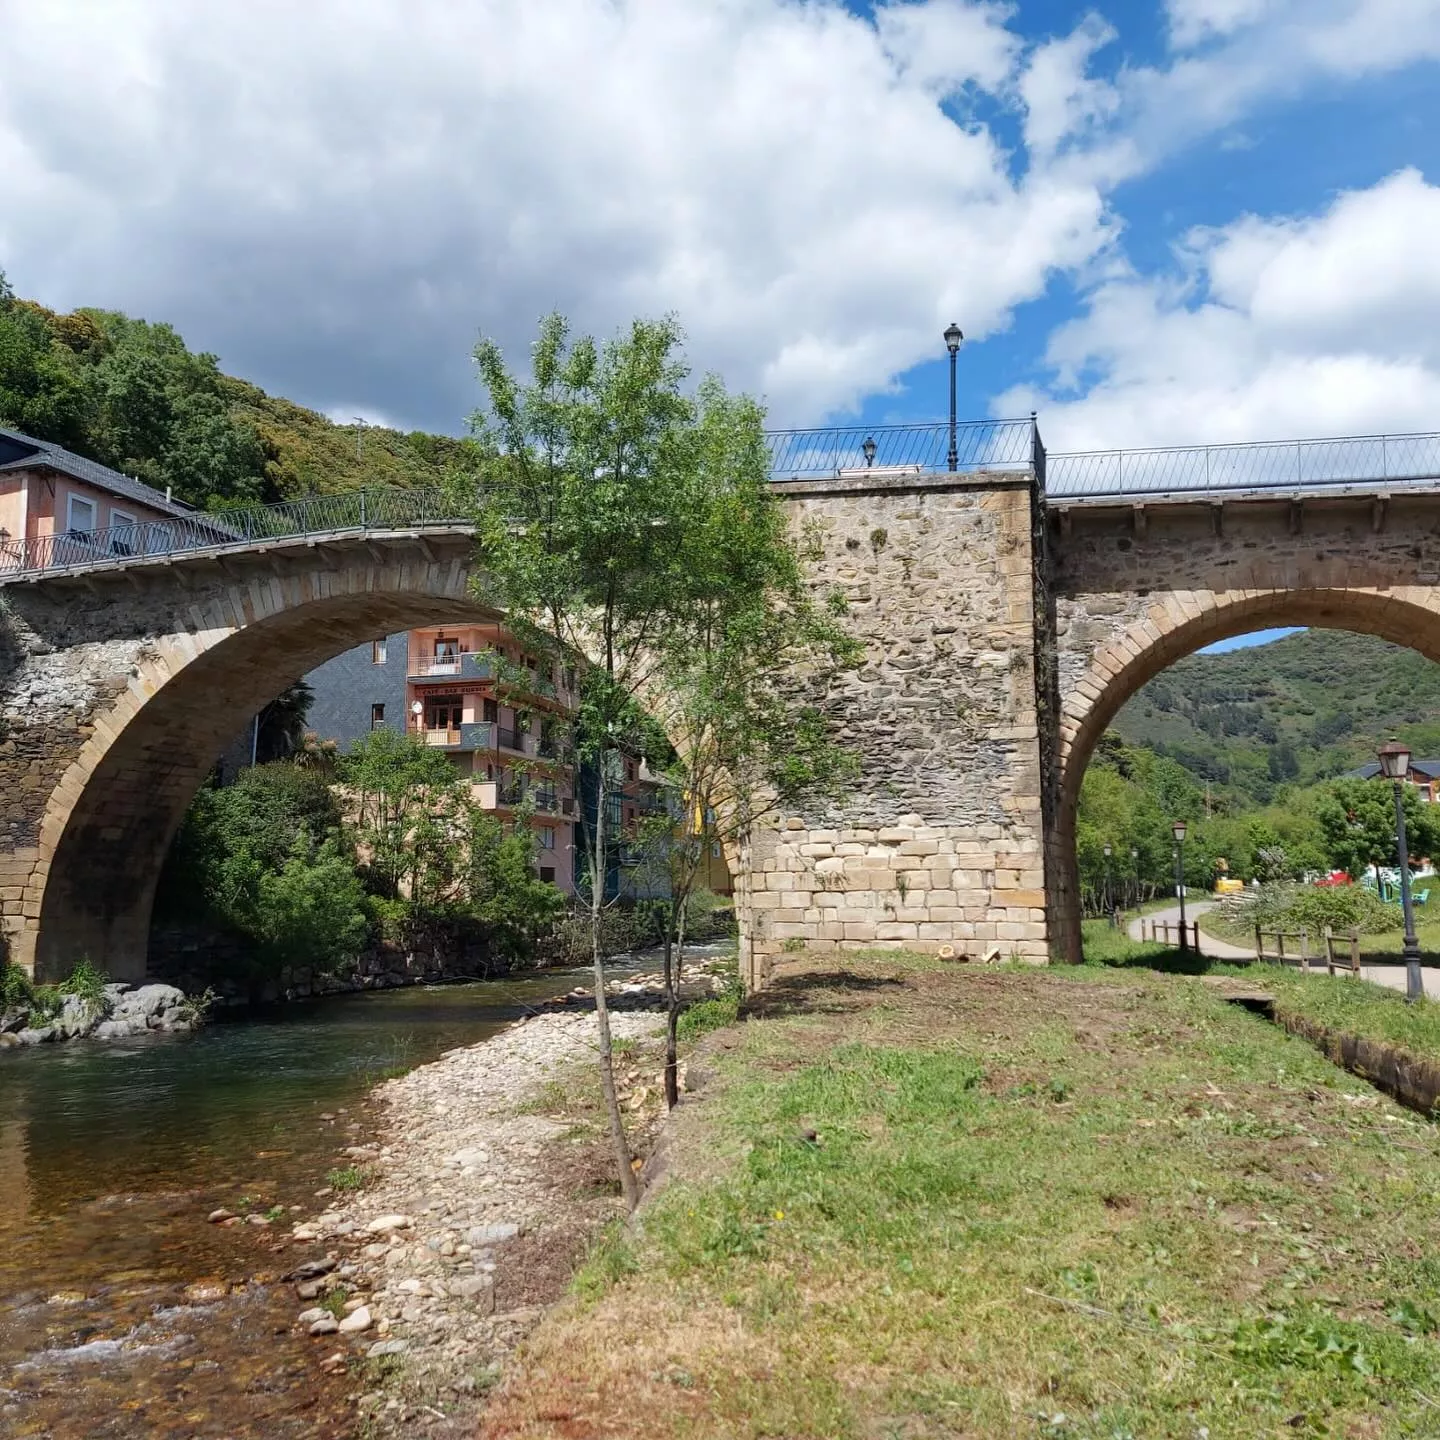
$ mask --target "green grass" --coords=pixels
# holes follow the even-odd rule
[[[326,1182],[334,1191],[349,1192],[360,1190],[370,1179],[369,1173],[360,1167],[352,1165],[345,1167],[332,1169],[326,1176]]]
[[[1172,973],[1228,975],[1244,979],[1274,994],[1282,1009],[1335,1030],[1385,1041],[1427,1059],[1440,1061],[1440,1005],[1427,998],[1408,1004],[1402,992],[1351,977],[1303,972],[1294,967],[1257,963],[1240,965],[1194,956],[1183,957],[1170,947],[1131,941],[1102,922],[1085,922],[1084,945],[1087,966],[1151,968]]]
[[[674,1176],[627,1244],[612,1238],[591,1257],[581,1288],[589,1303],[539,1339],[532,1363],[533,1396],[559,1414],[570,1374],[582,1376],[589,1420],[631,1414],[634,1437],[1063,1437],[1243,1440],[1274,1434],[1401,1437],[1440,1431],[1440,1248],[1440,1138],[1279,1029],[1222,1002],[1191,978],[1112,970],[940,973],[870,963],[839,984],[821,975],[804,1003],[792,988],[780,1013],[751,1015],[676,1161]],[[516,1424],[525,1396],[518,1391],[503,1418],[517,1437],[554,1432]]]

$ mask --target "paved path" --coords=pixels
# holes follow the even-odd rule
[[[1238,946],[1209,935],[1201,928],[1199,939],[1201,953],[1212,958],[1227,960],[1254,960],[1254,948]],[[1380,965],[1361,965],[1361,976],[1375,984],[1403,992],[1406,987],[1406,972],[1403,963]],[[1421,969],[1426,997],[1440,1002],[1440,968],[1426,966]],[[1147,914],[1144,919],[1177,924],[1179,917],[1179,904]],[[1195,918],[1214,907],[1214,901],[1187,901],[1186,910],[1187,925]],[[1130,921],[1128,933],[1132,940],[1142,939],[1141,919]]]

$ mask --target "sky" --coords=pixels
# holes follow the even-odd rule
[[[538,317],[557,308],[581,331],[613,336],[635,315],[678,315],[693,368],[763,397],[774,426],[937,418],[946,408],[943,327],[954,319],[967,335],[958,363],[963,416],[1037,414],[1051,451],[1440,428],[1440,0],[890,0],[247,0],[0,0],[0,264],[18,292],[60,309],[93,304],[171,322],[230,371],[332,415],[458,433],[479,400],[470,351],[484,333],[522,368]]]

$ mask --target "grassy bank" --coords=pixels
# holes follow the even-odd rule
[[[1399,1046],[1422,1058],[1440,1061],[1440,1004],[1427,999],[1408,1005],[1402,992],[1350,977],[1301,972],[1298,968],[1268,964],[1236,965],[1191,955],[1186,958],[1168,947],[1131,941],[1102,922],[1090,921],[1085,924],[1084,943],[1087,965],[1124,968],[1139,967],[1175,973],[1228,975],[1243,978],[1274,994],[1280,1007],[1339,1032],[1355,1034]]]
[[[590,1260],[576,1301],[536,1332],[526,1365],[499,1394],[481,1433],[498,1436],[928,1437],[932,1436],[1251,1437],[1261,1434],[1420,1435],[1440,1430],[1440,1254],[1427,1242],[1440,1219],[1440,1138],[1430,1126],[1400,1111],[1278,1029],[1221,1002],[1196,980],[1129,969],[970,972],[889,958],[798,964],[739,1024],[709,1041],[713,1080],[673,1121],[669,1183],[630,1239],[615,1238]]]
[[[1362,964],[1401,963],[1404,930],[1395,930],[1360,936]],[[1231,943],[1254,947],[1254,932],[1252,927],[1229,923],[1218,909],[1202,913],[1198,921],[1202,932]],[[1440,916],[1430,917],[1423,911],[1417,913],[1416,932],[1425,964],[1440,965]],[[1311,952],[1319,952],[1323,943],[1320,930],[1312,930]],[[1291,940],[1287,945],[1287,952],[1296,945]],[[1336,927],[1338,935],[1342,927]]]

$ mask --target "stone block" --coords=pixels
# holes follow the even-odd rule
[[[875,929],[875,935],[878,940],[912,940],[918,938],[918,928],[915,922],[883,921],[876,924]]]

